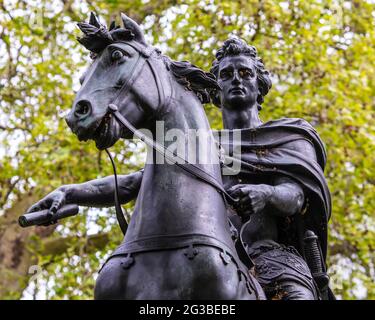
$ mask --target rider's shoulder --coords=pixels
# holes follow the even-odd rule
[[[283,149],[284,148],[291,150],[296,151],[316,161],[317,159],[316,151],[313,144],[308,140],[304,139],[298,139],[300,140],[296,140],[288,142],[283,145]]]
[[[313,130],[315,131],[314,127],[306,120],[301,118],[292,118],[284,117],[282,118],[271,120],[263,124],[263,126],[292,126],[301,127],[307,129]]]
[[[283,149],[284,148],[296,151],[308,156],[313,159],[317,159],[316,151],[314,146],[310,139],[299,139],[297,140],[293,140],[284,144],[283,145]],[[265,126],[274,127],[282,127],[280,126],[286,127],[290,126],[291,127],[298,127],[302,128],[306,130],[315,130],[309,122],[304,119],[300,118],[279,118],[281,119],[271,120],[264,124]]]

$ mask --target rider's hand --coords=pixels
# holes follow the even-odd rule
[[[58,188],[39,201],[37,202],[28,209],[26,213],[29,213],[43,210],[47,209],[50,211],[48,212],[51,217],[51,221],[53,221],[53,216],[66,202],[66,193],[63,188]]]
[[[240,199],[235,208],[239,215],[243,218],[255,213],[261,212],[265,207],[273,194],[274,186],[264,184],[260,184],[256,185],[252,184],[238,184],[228,189],[227,191],[232,197]]]

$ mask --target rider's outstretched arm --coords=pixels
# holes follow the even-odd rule
[[[76,204],[80,206],[99,207],[107,207],[114,206],[114,194],[115,190],[114,181],[114,176],[109,176],[104,178],[92,180],[84,183],[78,184],[63,185],[52,192],[29,208],[27,213],[47,209],[56,212],[61,207],[66,204]],[[118,175],[119,196],[120,202],[123,204],[135,199],[138,193],[141,183],[143,175],[143,170],[127,175]]]
[[[65,192],[66,196],[66,203],[73,203],[80,206],[101,207],[107,207],[114,206],[114,195],[115,189],[114,180],[114,176],[106,176],[108,177],[93,180],[79,184],[65,185],[59,188],[61,190]],[[143,174],[143,170],[127,175],[118,175],[119,199],[122,205],[136,198],[141,184]]]

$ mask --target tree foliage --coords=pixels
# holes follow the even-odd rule
[[[375,145],[375,59],[375,6],[372,1],[361,0],[285,1],[257,0],[226,1],[206,0],[172,1],[163,0],[111,1],[42,0],[24,1],[0,1],[0,206],[9,211],[21,199],[32,196],[40,197],[63,184],[80,182],[111,174],[109,163],[102,153],[97,151],[93,143],[80,143],[69,131],[63,119],[64,112],[71,106],[80,73],[88,62],[88,55],[74,39],[79,33],[74,22],[86,20],[90,10],[96,11],[106,23],[122,11],[142,24],[149,41],[176,60],[188,60],[208,71],[216,50],[231,35],[239,36],[256,47],[266,66],[271,72],[274,85],[265,101],[261,115],[263,121],[283,117],[303,117],[314,125],[328,148],[328,164],[325,172],[333,198],[333,210],[330,224],[329,263],[334,291],[340,298],[375,298],[375,214],[375,172],[373,168]],[[17,292],[0,292],[3,298],[29,296],[57,299],[92,298],[94,281],[97,270],[110,251],[120,243],[121,236],[111,210],[91,210],[83,210],[81,215],[60,224],[53,233],[45,235],[31,231],[22,238],[21,244],[43,270],[22,294],[22,285]],[[141,146],[136,142],[121,142],[114,147],[120,172],[127,173],[142,167]],[[212,128],[221,128],[220,110],[209,104],[206,109]],[[111,235],[95,249],[88,245],[93,233]],[[0,238],[17,216],[5,216],[0,219]],[[65,243],[64,250],[47,250],[46,239],[55,243]],[[130,213],[134,204],[127,204]],[[0,269],[4,262],[0,255]]]

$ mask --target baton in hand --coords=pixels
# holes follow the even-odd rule
[[[18,222],[20,226],[24,228],[37,225],[38,226],[44,225],[44,226],[55,223],[59,220],[67,217],[76,215],[79,211],[78,205],[74,204],[70,204],[62,207],[57,212],[52,215],[50,214],[48,209],[43,210],[36,212],[27,213],[19,217]]]

